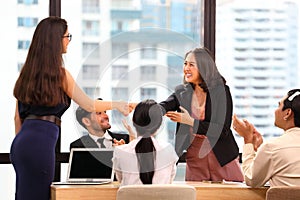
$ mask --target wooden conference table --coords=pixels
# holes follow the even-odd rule
[[[195,187],[197,191],[197,200],[235,200],[265,200],[266,192],[269,187],[251,188],[241,183],[232,183],[228,182],[222,183],[200,182],[182,182],[176,181],[172,184],[187,184]],[[116,196],[119,186],[119,182],[114,182],[110,184],[100,185],[51,185],[51,200],[103,200],[116,200]]]

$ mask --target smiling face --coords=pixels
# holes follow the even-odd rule
[[[103,112],[97,112],[96,114],[98,118],[97,117],[98,123],[102,129],[102,130],[106,130],[111,128],[111,126],[109,122],[109,118],[105,111]]]
[[[184,77],[185,81],[189,83],[197,84],[201,83],[200,74],[197,65],[196,61],[195,56],[193,53],[190,53],[186,56],[183,67]]]
[[[107,130],[111,128],[111,126],[109,122],[109,118],[106,112],[92,112],[87,116],[82,118],[82,121],[85,127],[88,131],[91,134],[97,136],[102,137]]]
[[[91,121],[91,125],[92,129],[96,131],[96,132],[101,131],[105,131],[111,128],[111,126],[109,122],[109,118],[106,112],[92,112],[91,115],[90,119]]]

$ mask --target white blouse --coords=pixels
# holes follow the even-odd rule
[[[122,185],[143,184],[139,176],[139,172],[138,163],[136,155],[135,148],[136,144],[140,141],[141,137],[138,138],[130,142],[130,143],[118,146],[115,147],[113,159],[112,158],[113,163],[113,167],[116,173],[116,178]],[[154,184],[168,184],[172,183],[173,179],[175,178],[176,172],[176,162],[178,161],[178,157],[175,151],[173,146],[169,143],[161,141],[157,141],[154,137],[151,137],[155,148],[156,149],[156,153],[155,170],[152,182]]]

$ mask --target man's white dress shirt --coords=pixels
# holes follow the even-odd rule
[[[105,148],[112,149],[113,147],[112,139],[114,139],[106,132],[108,131],[106,131],[103,136],[102,138],[104,138],[103,143],[105,147]],[[99,148],[101,148],[100,143],[97,141],[100,137],[93,135],[89,133],[89,136],[98,144]]]

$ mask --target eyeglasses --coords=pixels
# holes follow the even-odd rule
[[[63,37],[63,38],[67,37],[69,40],[70,42],[72,39],[72,34],[68,33],[68,35],[64,36]]]

